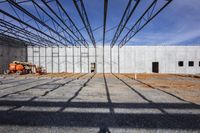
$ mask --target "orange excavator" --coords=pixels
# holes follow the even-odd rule
[[[41,67],[35,67],[37,66],[31,63],[27,62],[13,61],[13,62],[9,64],[9,69],[7,73],[15,73],[19,75],[24,74],[34,73],[39,74],[44,74],[45,72],[45,70]]]

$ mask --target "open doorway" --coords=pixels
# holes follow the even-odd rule
[[[96,70],[96,63],[91,63],[91,73],[94,73]]]
[[[155,73],[159,73],[159,62],[152,62],[152,72]]]

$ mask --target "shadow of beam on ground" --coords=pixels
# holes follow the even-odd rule
[[[23,80],[27,82],[20,83],[22,82],[20,81],[14,81],[18,84],[16,85],[12,85],[8,87],[0,88],[0,90],[3,90],[16,87],[21,86],[27,84],[33,83],[39,81],[41,81],[41,79],[27,79]],[[3,83],[2,85],[4,85]],[[44,80],[44,79],[43,78],[43,80]]]
[[[0,111],[0,125],[8,125],[31,126],[53,126],[82,127],[99,127],[104,123],[107,127],[122,128],[134,128],[157,129],[191,129],[195,130],[196,129],[200,129],[200,125],[199,120],[200,115],[196,115],[190,114],[170,114],[171,117],[182,123],[181,125],[176,123],[173,121],[169,121],[168,115],[162,114],[153,114],[149,113],[141,114],[133,114],[115,113],[111,115],[110,113],[97,113],[63,112],[57,112],[25,111],[11,111],[13,112]]]
[[[57,81],[61,80],[63,79],[57,78],[55,79],[51,80],[53,81],[48,81],[48,82],[33,86],[33,87],[28,88],[18,91],[6,94],[0,97],[0,98],[4,98],[14,94],[16,94],[30,90],[37,88],[41,87],[39,86],[47,85],[51,83],[53,83]],[[82,74],[84,75],[81,75],[73,79],[72,81],[80,78],[86,75],[87,74]],[[31,82],[31,83],[44,80],[46,79],[39,79],[37,80]],[[22,85],[27,84],[29,83],[25,83]],[[58,87],[59,89],[59,86]]]
[[[69,103],[74,99],[77,97],[84,87],[86,87],[86,86],[89,82],[95,75],[94,73],[83,85],[79,88],[71,98],[70,97],[66,103]],[[68,107],[67,104],[64,104],[67,106],[63,106],[59,109],[58,113],[59,112],[65,111],[63,110]]]
[[[140,83],[147,86],[148,87],[152,89],[154,89],[160,91],[169,95],[181,101],[186,102],[193,104],[195,104],[195,103],[188,101],[178,96],[168,92],[159,88],[153,87],[153,86],[142,81],[137,79],[135,79],[126,75],[124,75],[124,76],[136,81],[139,83]]]
[[[49,91],[47,91],[41,96],[46,96],[50,93],[56,90],[65,85],[70,83],[75,80],[77,80],[86,75],[88,74],[84,74],[82,75],[81,75],[76,78],[70,80],[64,83],[52,83],[52,82],[48,84],[45,85],[57,85],[57,86]],[[74,75],[70,75],[69,77],[68,75],[68,78],[73,76]]]
[[[54,82],[61,80],[63,79],[57,79],[51,82],[46,83],[39,85],[38,84],[36,88],[33,87],[27,90],[33,89],[37,89],[41,87],[42,86],[47,85],[51,85],[52,83],[52,85],[56,84],[56,87],[52,89],[49,91],[47,91],[43,94],[41,96],[45,96],[49,94],[49,93],[54,91],[63,86],[75,80],[79,79],[79,78],[84,76],[85,75],[87,74],[85,74],[78,76],[79,77],[70,80],[66,82],[61,84],[55,83]],[[15,106],[12,108],[7,111],[12,111],[21,107],[23,106],[18,105],[16,106]],[[27,101],[30,102],[40,97],[40,96],[35,96],[31,98]],[[71,77],[74,75],[71,75],[67,77]],[[28,91],[26,90],[28,89],[24,90],[22,91]],[[19,93],[18,91],[16,94]],[[42,89],[44,89],[43,87]],[[47,87],[46,89],[48,89]]]
[[[3,106],[21,106],[26,107],[24,106],[31,107],[66,107],[64,106],[75,108],[109,108],[109,103],[105,102],[71,102],[67,103],[66,101],[61,102],[53,101],[27,101],[13,100],[15,101],[7,100],[0,100],[0,107]],[[164,109],[182,109],[186,110],[188,109],[192,110],[195,109],[199,109],[200,111],[200,105],[196,105],[187,103],[111,103],[113,108],[117,108],[134,109],[155,109],[159,107],[161,107]]]
[[[112,106],[112,100],[111,99],[109,90],[106,78],[105,74],[103,72],[103,75],[105,87],[106,94],[108,102],[110,113],[114,113],[114,110]]]
[[[154,102],[150,100],[145,96],[138,91],[128,84],[123,80],[114,74],[113,73],[114,76],[127,86],[138,95],[144,100],[150,103],[156,104]],[[160,111],[165,114],[167,114],[167,112],[161,108],[162,107],[157,106]]]

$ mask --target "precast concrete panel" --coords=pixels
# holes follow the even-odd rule
[[[60,62],[59,66],[60,72],[65,72],[65,47],[60,47],[59,50],[59,61],[60,59],[59,63]]]
[[[189,73],[191,74],[196,73],[200,73],[200,68],[199,64],[200,58],[200,46],[125,46],[118,49],[118,46],[113,47],[111,52],[110,46],[104,46],[104,64],[103,61],[103,46],[97,46],[96,52],[97,62],[96,67],[98,73],[103,73],[103,66],[105,73],[110,73],[112,68],[112,73],[118,73],[119,70],[121,74],[122,73],[135,73],[133,72],[142,73],[152,73],[152,62],[159,62],[159,73]],[[83,47],[74,47],[60,47],[58,52],[58,47],[46,47],[48,48],[43,47],[37,48],[39,47],[28,47],[28,61],[41,66],[46,67],[47,72],[65,72],[86,73],[91,72],[91,63],[95,63],[95,48],[91,46],[88,53],[88,48]],[[183,61],[184,65],[179,67],[178,63],[179,61]],[[189,66],[189,61],[193,61],[195,66]],[[19,60],[25,59],[26,58],[20,55]],[[17,53],[25,52],[25,50],[19,50]]]

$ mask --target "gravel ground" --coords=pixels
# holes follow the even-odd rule
[[[63,75],[60,77],[55,77],[51,78],[43,76],[40,78],[36,77],[26,78],[25,76],[21,77],[0,77],[0,133],[7,133],[58,133],[90,133],[121,133],[144,132],[200,132],[200,106],[198,100],[193,100],[187,97],[193,97],[194,93],[200,95],[198,88],[187,91],[176,86],[163,85],[159,82],[165,82],[174,81],[176,77],[167,76],[165,80],[158,77],[133,80],[132,75],[106,74],[70,74],[69,76]],[[199,83],[199,79],[192,80],[190,77],[181,77],[177,79],[187,82],[191,80],[193,86]],[[159,84],[155,84],[157,80]]]

